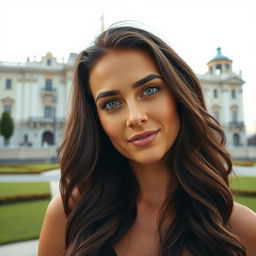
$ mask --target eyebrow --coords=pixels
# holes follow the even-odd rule
[[[136,88],[140,86],[141,86],[149,81],[155,79],[155,78],[164,79],[160,76],[155,74],[151,74],[143,78],[132,84],[132,88]],[[112,90],[108,91],[105,91],[98,94],[95,101],[97,102],[100,98],[108,97],[110,96],[114,96],[120,94],[120,91],[118,90]]]

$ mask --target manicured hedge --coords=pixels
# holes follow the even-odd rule
[[[242,166],[247,166],[249,167],[254,166],[256,165],[256,161],[250,160],[234,160],[232,161],[233,165]]]
[[[40,173],[48,170],[57,169],[59,168],[59,164],[44,163],[41,163],[37,164],[1,164],[0,167],[0,174],[13,174],[30,173]]]

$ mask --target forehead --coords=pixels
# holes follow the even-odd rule
[[[93,93],[102,89],[119,89],[123,85],[130,85],[151,73],[160,75],[157,66],[151,56],[147,53],[142,50],[134,49],[128,49],[124,50],[110,50],[102,57],[98,60],[92,69],[89,76],[89,81],[92,92]]]

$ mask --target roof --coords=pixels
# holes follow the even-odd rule
[[[221,49],[219,46],[217,49],[217,55],[212,59],[208,62],[208,63],[219,60],[224,60],[233,61],[227,57],[223,55],[222,56]]]

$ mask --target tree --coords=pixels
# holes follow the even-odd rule
[[[5,146],[9,144],[9,140],[13,134],[14,128],[14,123],[9,113],[7,112],[3,112],[2,115],[0,122],[0,133],[4,138],[4,142]]]

